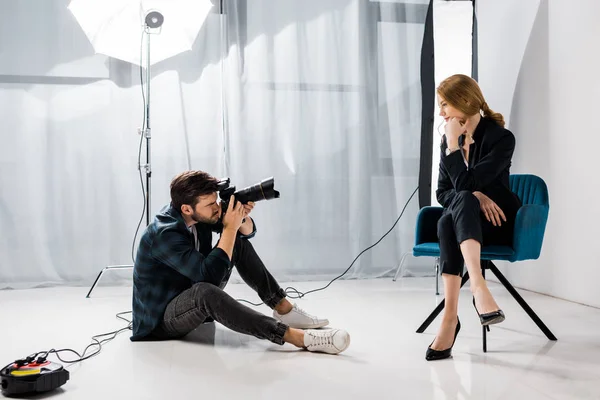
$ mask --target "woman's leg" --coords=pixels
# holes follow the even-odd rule
[[[463,265],[463,261],[461,251],[456,238],[452,215],[446,212],[440,219],[438,223],[438,235],[440,242],[440,260],[441,270],[444,288],[445,304],[444,312],[439,330],[434,341],[430,347],[435,350],[444,350],[450,348],[454,340],[455,331],[458,320],[457,310]]]
[[[469,272],[470,286],[471,291],[475,299],[475,303],[478,311],[481,314],[492,312],[499,310],[499,307],[493,297],[482,274],[480,258],[481,250],[481,244],[477,241],[473,239],[464,240],[460,245],[461,251],[463,255],[468,272]]]
[[[458,316],[457,311],[459,295],[461,283],[461,277],[456,275],[446,274],[442,274],[444,288],[445,304],[444,312],[441,324],[435,339],[431,346],[432,349],[441,351],[450,348],[453,344],[456,326],[458,322]]]
[[[476,197],[469,191],[460,191],[456,196],[449,208],[449,211],[452,215],[455,230],[458,243],[460,243],[460,250],[469,273],[470,285],[479,313],[485,313],[497,311],[499,308],[492,296],[483,277],[481,269],[481,244],[483,241],[483,224],[489,223],[481,218],[480,204]]]

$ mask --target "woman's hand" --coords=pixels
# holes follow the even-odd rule
[[[449,148],[453,149],[458,147],[458,138],[465,132],[465,128],[459,119],[455,117],[453,117],[446,123],[445,128],[445,132],[448,149]]]
[[[445,127],[446,136],[447,144],[448,148],[455,149],[459,147],[459,137],[466,134],[471,131],[471,126],[474,126],[473,118],[468,118],[465,120],[456,117],[452,117],[448,122]],[[465,139],[464,144],[465,148],[468,148],[469,143]]]
[[[507,222],[505,215],[498,205],[486,195],[478,191],[472,193],[479,200],[480,204],[481,210],[484,214],[487,220],[495,226],[501,226],[501,221]]]
[[[445,134],[448,148],[458,148],[459,144],[459,137],[464,134],[472,135],[477,125],[477,121],[475,121],[477,114],[464,120],[456,117],[451,118],[445,126]],[[464,145],[467,149],[469,145],[468,140],[465,140]]]

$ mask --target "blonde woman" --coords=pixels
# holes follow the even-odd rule
[[[511,244],[515,217],[521,203],[518,197],[511,192],[509,185],[509,171],[515,146],[515,136],[505,128],[503,116],[492,111],[486,102],[476,81],[466,75],[453,75],[442,82],[437,89],[438,104],[445,123],[445,133],[442,138],[437,200],[445,208],[438,224],[438,235],[440,243],[440,263],[445,295],[445,311],[437,336],[426,352],[427,361],[449,358],[461,325],[457,314],[458,298],[464,265],[468,270],[475,309],[482,325],[501,323],[506,317],[493,297],[481,272],[480,254],[482,245],[495,245]]]

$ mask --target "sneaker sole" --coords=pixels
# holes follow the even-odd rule
[[[307,325],[295,325],[291,324],[287,325],[291,328],[296,329],[314,329],[321,328],[325,327],[329,325],[329,321],[325,321],[317,324]],[[285,322],[279,321],[283,323]]]

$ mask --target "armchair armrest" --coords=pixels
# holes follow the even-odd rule
[[[437,223],[441,216],[443,211],[443,207],[428,206],[421,209],[417,217],[415,239],[415,245],[431,242],[438,242],[437,229]]]
[[[517,214],[515,222],[513,244],[513,248],[515,252],[514,261],[519,261],[539,258],[541,251],[549,209],[545,206],[533,204],[522,205]]]

